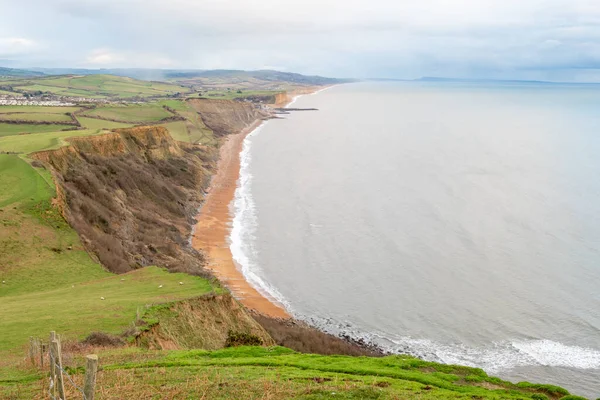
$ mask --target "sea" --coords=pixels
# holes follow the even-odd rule
[[[295,99],[291,107],[319,109],[315,111],[291,111],[265,123],[246,138],[241,155],[241,172],[232,205],[231,250],[246,278],[262,293],[284,305],[291,314],[326,331],[365,340],[391,352],[411,354],[427,360],[478,367],[502,379],[561,385],[579,396],[600,397],[600,85],[499,82],[364,82],[339,85]]]

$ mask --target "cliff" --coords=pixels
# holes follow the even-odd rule
[[[249,127],[258,120],[271,118],[271,114],[265,111],[258,109],[250,103],[227,100],[203,99],[191,99],[187,101],[200,115],[205,125],[212,130],[217,137],[222,137],[230,134],[237,133]]]
[[[194,215],[202,200],[214,165],[215,149],[174,141],[165,128],[154,126],[125,129],[98,136],[74,138],[70,140],[70,145],[56,150],[34,153],[32,157],[46,164],[53,172],[59,194],[58,198],[65,217],[79,234],[85,246],[110,271],[120,273],[144,266],[155,265],[178,271],[204,275],[204,256],[187,246]]]
[[[183,349],[195,349],[216,350],[224,347],[231,333],[242,333],[252,335],[260,340],[263,345],[272,346],[276,343],[269,335],[251,316],[242,305],[235,301],[228,293],[219,295],[209,295],[156,307],[149,310],[143,319],[150,322],[151,327],[136,337],[136,342],[139,346],[152,349],[166,350]]]

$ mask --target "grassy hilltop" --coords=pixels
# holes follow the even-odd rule
[[[166,128],[172,137],[183,144],[179,147],[163,140],[168,149],[182,157],[193,157],[193,143],[206,154],[215,154],[222,130],[213,129],[216,118],[203,117],[192,101],[173,96],[177,93],[223,99],[273,95],[281,91],[247,83],[256,76],[243,77],[240,89],[222,88],[223,74],[215,74],[209,91],[205,81],[186,86],[179,79],[195,79],[189,76],[172,77],[179,83],[151,82],[107,75],[51,76],[0,81],[9,93],[29,94],[38,91],[60,95],[112,100],[107,103],[91,104],[85,100],[72,107],[0,106],[0,338],[0,399],[47,399],[47,370],[31,366],[25,358],[29,336],[46,338],[50,329],[62,334],[65,365],[77,384],[82,385],[85,354],[98,353],[102,370],[98,379],[97,399],[286,398],[323,399],[558,399],[569,394],[566,390],[548,385],[514,384],[490,377],[479,369],[430,363],[407,356],[369,357],[304,354],[275,345],[271,337],[217,282],[205,277],[173,272],[151,265],[117,275],[108,271],[89,250],[89,244],[65,220],[61,211],[64,187],[32,153],[65,147],[72,138],[84,138],[79,147],[102,147],[98,138],[114,129],[146,124]],[[266,346],[223,348],[231,336],[229,332],[245,332]],[[90,152],[78,166],[96,167],[107,174],[116,173],[101,155]],[[126,192],[96,187],[91,197],[120,196],[114,204],[126,207]],[[160,145],[141,149],[151,162],[161,166]],[[91,332],[101,332],[112,341],[81,343]],[[137,158],[118,155],[124,164],[138,169]],[[73,180],[66,183],[75,185],[85,171],[69,170]],[[297,336],[289,341],[322,340],[322,336]],[[143,102],[122,104],[119,100],[144,97]],[[80,395],[67,384],[69,399]],[[90,180],[80,186],[84,190],[98,184]],[[209,173],[212,161],[200,163]],[[133,135],[130,145],[143,146]],[[299,82],[287,81],[291,88]],[[168,173],[181,173],[172,167]],[[182,170],[187,164],[175,163]],[[124,213],[138,212],[127,208]],[[101,148],[107,155],[111,149]]]

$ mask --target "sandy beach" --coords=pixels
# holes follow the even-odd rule
[[[234,198],[240,167],[240,154],[245,137],[263,122],[258,121],[240,133],[229,136],[222,145],[216,173],[213,177],[210,189],[203,206],[197,218],[195,233],[192,242],[193,247],[206,253],[209,258],[209,267],[215,275],[232,293],[243,304],[248,308],[270,317],[289,318],[288,313],[280,306],[268,300],[249,284],[234,262],[230,249],[229,239],[231,216],[229,205]]]
[[[193,247],[204,252],[209,257],[209,267],[217,278],[225,285],[240,302],[249,309],[270,317],[281,318],[291,318],[281,305],[265,297],[246,281],[244,276],[234,260],[231,253],[229,239],[232,216],[230,210],[230,204],[234,198],[240,171],[240,155],[245,137],[259,126],[263,121],[257,121],[239,133],[228,136],[220,147],[220,156],[217,166],[217,173],[212,177],[211,185],[204,204],[197,217],[197,222],[192,240]],[[291,92],[279,97],[276,106],[282,107],[290,103],[296,96],[313,93],[323,87],[303,89]]]

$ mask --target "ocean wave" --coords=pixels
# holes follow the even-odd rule
[[[286,308],[290,305],[276,288],[269,284],[262,278],[261,269],[256,260],[258,255],[255,245],[255,235],[258,224],[255,205],[251,191],[252,175],[250,171],[252,138],[260,133],[266,122],[264,122],[245,138],[240,155],[240,172],[233,202],[233,219],[229,239],[232,256],[246,279],[256,290],[268,299],[280,303]]]
[[[335,335],[361,341],[395,354],[409,354],[426,360],[448,364],[455,364],[481,368],[490,373],[497,373],[518,367],[533,366],[565,367],[579,369],[600,369],[600,350],[596,349],[565,344],[547,339],[525,340],[511,340],[495,342],[485,346],[478,347],[461,344],[446,344],[427,339],[422,339],[398,336],[380,332],[363,332],[347,322],[337,322],[331,319],[298,316],[319,329]]]

